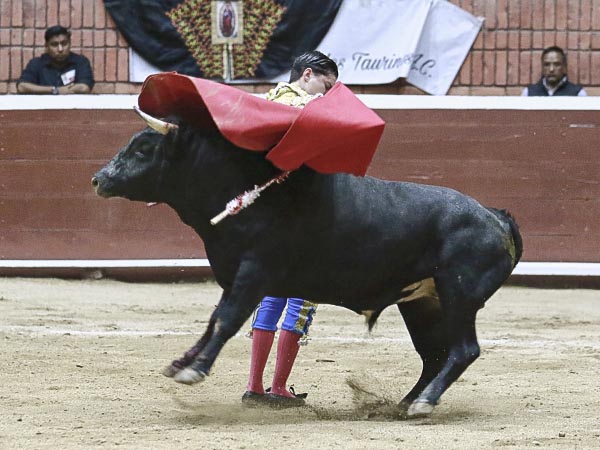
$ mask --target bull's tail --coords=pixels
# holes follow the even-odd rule
[[[511,233],[514,246],[515,253],[514,258],[514,267],[518,263],[522,255],[523,249],[523,244],[521,235],[519,229],[518,225],[515,219],[508,210],[492,208],[486,208],[490,211],[504,223],[506,223],[509,225]]]
[[[368,325],[368,330],[370,333],[373,329],[381,313],[382,313],[384,308],[382,308],[372,312],[366,319],[367,327]]]

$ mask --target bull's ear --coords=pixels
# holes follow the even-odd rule
[[[153,117],[141,111],[137,106],[133,106],[134,110],[146,123],[149,127],[162,134],[165,135],[178,130],[178,125],[163,121],[159,119]]]

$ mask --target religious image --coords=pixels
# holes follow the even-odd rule
[[[212,39],[212,44],[239,44],[243,43],[243,2],[239,1],[213,1],[211,5]]]

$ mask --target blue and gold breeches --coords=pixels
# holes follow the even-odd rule
[[[280,329],[293,332],[302,335],[307,335],[309,326],[312,322],[317,306],[316,304],[306,300],[296,298],[274,297],[264,297],[257,309],[255,315],[252,325],[252,329],[259,329],[269,331],[276,331],[279,320],[287,303],[287,307],[285,317]]]

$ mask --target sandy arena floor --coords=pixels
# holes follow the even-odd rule
[[[307,407],[294,411],[247,410],[239,402],[247,381],[250,341],[243,336],[248,326],[227,344],[207,381],[192,387],[179,385],[159,374],[162,367],[189,347],[204,330],[206,322],[219,297],[220,289],[213,283],[160,284],[134,284],[111,281],[78,281],[0,278],[0,402],[2,406],[0,425],[0,449],[85,449],[96,448],[151,449],[189,448],[196,449],[429,449],[600,449],[600,290],[548,290],[508,287],[501,289],[479,315],[479,335],[483,356],[450,388],[430,418],[407,421],[392,420],[372,413],[374,406],[400,400],[418,378],[420,363],[396,308],[385,310],[372,336],[367,336],[362,318],[336,306],[321,305],[314,322],[310,345],[301,349],[291,380],[298,392],[309,392]],[[370,395],[351,389],[348,380],[361,385]],[[267,380],[273,369],[274,351],[267,369]]]

